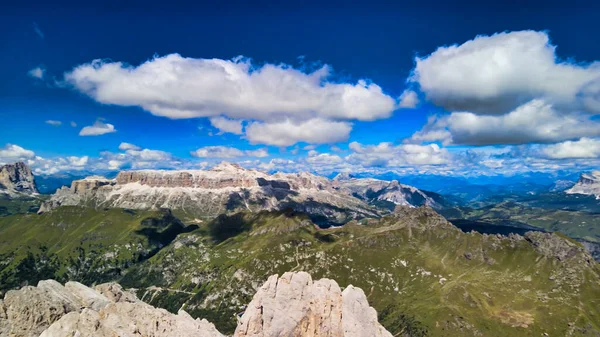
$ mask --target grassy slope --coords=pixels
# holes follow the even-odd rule
[[[271,274],[294,270],[306,270],[316,278],[327,277],[335,279],[343,286],[350,284],[363,288],[369,296],[369,300],[381,314],[382,323],[394,333],[409,332],[413,336],[425,335],[436,336],[538,336],[548,332],[550,336],[585,335],[584,331],[600,330],[600,283],[598,265],[594,262],[581,262],[580,257],[562,261],[553,256],[542,256],[529,241],[463,233],[435,215],[405,214],[402,218],[390,217],[364,225],[348,224],[342,228],[319,230],[301,218],[270,214],[246,215],[246,221],[235,220],[244,231],[231,231],[232,237],[215,241],[215,225],[182,235],[174,243],[146,262],[129,270],[122,282],[139,288],[161,286],[161,291],[140,289],[139,294],[152,303],[176,310],[182,305],[195,316],[206,317],[227,333],[235,326],[234,314],[242,311],[255,289]]]
[[[76,279],[89,282],[113,279],[119,276],[122,270],[158,250],[162,244],[168,244],[155,237],[161,233],[171,237],[185,230],[177,219],[171,217],[169,211],[133,211],[118,209],[96,210],[91,208],[75,207],[60,207],[52,212],[39,215],[30,213],[0,217],[0,280],[5,283],[0,285],[0,290],[7,289],[16,282],[23,282],[22,278],[15,275],[20,271],[33,273],[42,266],[22,265],[34,263],[39,264],[39,260],[46,260],[46,270],[44,277],[51,276],[58,279]]]
[[[586,261],[576,244],[570,243],[575,253],[559,260],[551,254],[540,254],[544,245],[520,239],[506,239],[474,233],[464,234],[432,211],[421,209],[408,211],[376,221],[352,222],[341,228],[320,230],[305,216],[293,213],[238,214],[234,216],[223,216],[189,233],[180,234],[173,242],[174,234],[187,231],[167,211],[135,212],[118,209],[99,210],[77,207],[62,207],[47,215],[23,214],[0,218],[0,285],[5,288],[17,286],[14,282],[39,278],[77,279],[89,284],[115,278],[127,286],[138,288],[139,297],[175,312],[182,306],[194,316],[207,318],[225,332],[231,332],[236,324],[235,314],[242,311],[258,287],[272,274],[293,270],[306,270],[315,278],[328,277],[336,280],[343,286],[352,284],[363,288],[380,314],[382,323],[395,334],[404,333],[413,336],[539,336],[546,332],[551,336],[578,336],[600,330],[600,273],[597,263]]]

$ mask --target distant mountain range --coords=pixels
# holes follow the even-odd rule
[[[164,171],[156,170],[122,171],[113,179],[97,176],[93,176],[73,181],[70,187],[62,187],[40,208],[40,212],[47,212],[59,206],[85,205],[95,207],[110,207],[136,209],[150,209],[169,208],[182,217],[188,219],[203,219],[212,218],[224,213],[245,210],[251,211],[292,209],[310,214],[313,221],[323,226],[342,224],[352,219],[359,219],[369,217],[378,217],[391,211],[398,205],[418,206],[427,205],[437,209],[443,207],[444,201],[442,197],[434,193],[424,192],[411,186],[403,185],[394,180],[390,182],[373,179],[330,179],[308,173],[280,173],[270,174],[260,171],[243,168],[235,164],[223,163],[208,170],[180,170]]]

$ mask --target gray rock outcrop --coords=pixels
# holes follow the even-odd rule
[[[135,295],[122,289],[118,284],[110,283],[100,285],[93,289],[76,282],[68,282],[64,286],[54,280],[39,281],[38,287],[27,286],[17,290],[9,291],[0,303],[0,336],[21,337],[66,337],[83,336],[106,337],[120,336],[125,337],[141,336],[152,337],[180,336],[199,337],[223,337],[213,325],[205,320],[194,319],[183,310],[175,315],[163,309],[157,309],[137,299]]]
[[[348,286],[343,292],[335,281],[328,279],[322,279],[314,282],[309,274],[304,272],[292,273],[287,272],[280,277],[276,275],[271,276],[263,286],[259,289],[243,315],[233,337],[301,336],[306,337],[316,336],[325,337],[367,337],[390,337],[393,336],[378,323],[376,310],[369,306],[365,293],[359,288]]]
[[[11,198],[20,195],[29,195],[38,193],[33,174],[30,168],[24,162],[16,162],[18,163],[0,166],[0,194],[8,194]]]
[[[29,286],[7,292],[4,300],[0,300],[0,336],[19,337],[74,337],[78,336],[111,337],[224,337],[213,324],[204,319],[194,319],[182,309],[176,314],[156,308],[137,299],[134,294],[122,289],[120,285],[113,283],[102,284],[93,289],[76,282],[69,282],[64,286],[53,280],[39,281],[38,287]],[[297,272],[271,276],[255,295],[239,322],[234,337],[278,337],[282,336],[297,337],[389,337],[393,336],[378,323],[376,310],[369,306],[365,293],[359,288],[349,286],[342,291],[335,281],[328,279],[313,281],[309,273]]]
[[[577,194],[592,195],[596,197],[596,199],[600,199],[600,170],[596,170],[589,173],[585,173],[581,175],[578,181],[574,186],[564,192],[568,194]]]

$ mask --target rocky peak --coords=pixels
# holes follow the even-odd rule
[[[248,170],[244,168],[238,164],[224,161],[217,165],[210,169],[210,170],[215,171],[219,171],[238,172],[244,171]]]
[[[20,194],[33,194],[38,193],[33,174],[29,166],[22,162],[16,162],[18,163],[0,166],[0,193],[5,193],[14,196]]]
[[[390,333],[378,323],[376,310],[369,306],[366,296],[362,290],[351,285],[342,290],[335,281],[328,279],[313,281],[310,275],[304,272],[292,273],[288,272],[281,276],[273,275],[267,281],[258,291],[242,316],[233,337],[301,336],[354,337],[366,336],[379,337],[392,337]]]
[[[335,181],[344,181],[349,180],[355,178],[353,175],[347,172],[342,172],[338,174],[332,179]]]
[[[594,195],[598,199],[600,199],[600,170],[596,170],[589,173],[582,173],[577,183],[571,188],[565,191],[568,194],[575,194]]]
[[[581,174],[580,179],[579,177],[578,183],[583,185],[590,184],[595,184],[600,183],[600,170],[596,170],[589,173],[587,173]]]
[[[141,301],[132,293],[124,290],[117,283],[109,283],[90,288],[76,282],[69,282],[63,286],[54,280],[39,281],[38,287],[27,286],[19,290],[9,291],[0,303],[0,336],[43,337],[61,337],[84,336],[106,337],[119,336],[125,337],[144,336],[160,337],[175,336],[198,337],[222,337],[213,324],[203,319],[194,319],[182,309],[176,314],[154,307]],[[272,275],[259,290],[240,319],[234,337],[320,336],[325,337],[389,337],[393,336],[378,323],[376,311],[370,306],[363,291],[350,285],[342,291],[335,281],[328,279],[313,281],[310,275],[304,272],[287,273],[281,276]]]

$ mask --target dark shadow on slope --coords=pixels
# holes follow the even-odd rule
[[[484,234],[499,234],[505,236],[512,234],[524,235],[526,232],[533,231],[548,232],[541,228],[514,221],[496,221],[492,222],[468,220],[464,219],[452,219],[449,220],[452,224],[466,233],[474,231]]]
[[[185,225],[177,218],[172,214],[170,210],[166,209],[162,217],[158,218],[154,217],[147,218],[141,221],[141,225],[145,227],[135,232],[146,237],[147,237],[152,248],[149,253],[141,257],[139,261],[148,259],[155,255],[161,249],[169,244],[180,234],[191,232],[199,228],[197,225]]]
[[[251,226],[246,219],[246,214],[242,212],[231,215],[222,214],[215,218],[209,225],[209,231],[214,240],[218,242],[222,242],[232,237],[234,237],[242,233],[251,229]]]

